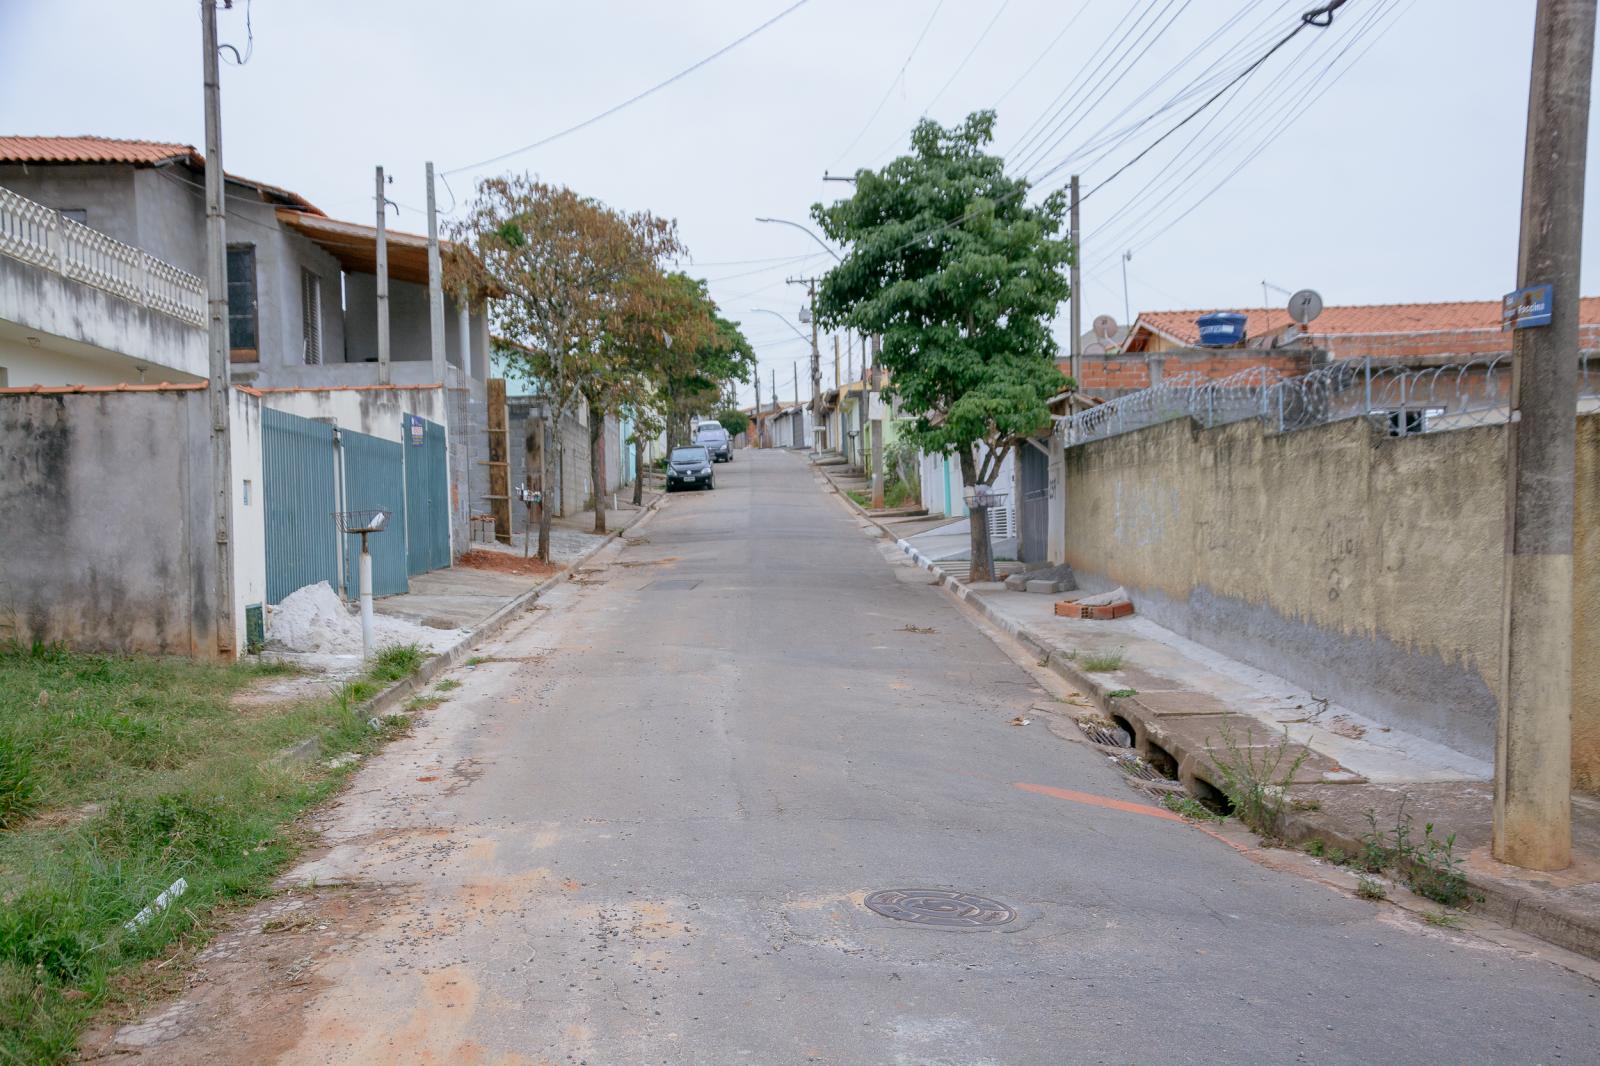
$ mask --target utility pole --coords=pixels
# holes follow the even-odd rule
[[[811,411],[813,423],[812,446],[813,455],[820,451],[820,442],[817,433],[821,423],[821,371],[819,341],[819,326],[815,311],[817,277],[805,278],[786,278],[786,284],[806,284],[808,297],[807,314],[801,317],[808,320],[811,328]]]
[[[881,371],[879,356],[881,348],[881,337],[875,335],[872,342],[873,357],[871,374],[872,390],[867,398],[875,409],[871,424],[872,441],[871,460],[871,495],[873,508],[881,510],[884,506],[884,424],[882,416]]]
[[[390,344],[388,294],[388,271],[386,229],[386,202],[384,169],[381,165],[376,167],[375,175],[376,227],[376,270],[377,348],[379,383],[385,385],[391,384]]]
[[[858,450],[857,465],[864,472],[870,472],[869,454],[866,450],[869,446],[867,411],[869,394],[871,387],[867,366],[868,337],[864,333],[860,337],[861,364],[860,377],[863,387],[858,397],[857,412]]]
[[[446,377],[446,340],[442,283],[442,269],[438,231],[434,175],[434,165],[430,160],[426,165],[426,203],[428,219],[428,268],[430,311],[430,350],[434,380],[443,385]]]
[[[1070,213],[1069,224],[1072,259],[1070,269],[1071,304],[1070,309],[1070,373],[1075,383],[1081,383],[1082,334],[1081,325],[1082,318],[1080,216],[1080,184],[1078,175],[1074,174],[1070,180]]]
[[[225,214],[225,182],[222,159],[220,100],[220,67],[217,38],[216,0],[201,0],[204,114],[206,142],[205,167],[209,377],[207,389],[211,423],[211,465],[217,572],[213,614],[216,620],[216,647],[219,657],[232,658],[236,648],[233,593],[232,492],[230,421],[231,411],[229,314],[227,285]]]
[[[1132,257],[1132,250],[1126,250],[1122,257],[1122,272],[1124,288],[1124,307],[1125,315],[1123,324],[1126,331],[1131,331],[1132,322],[1128,283],[1127,266]]]
[[[1545,871],[1565,869],[1571,862],[1571,756],[1574,484],[1580,264],[1587,133],[1597,0],[1540,0],[1537,6],[1525,152],[1518,288],[1552,285],[1550,324],[1513,331],[1512,417],[1507,427],[1507,493],[1501,695],[1497,742],[1492,853],[1497,860],[1521,867]]]
[[[761,405],[759,385],[759,373],[757,369],[752,369],[752,381],[754,388],[754,446],[758,449],[762,447],[761,436]]]
[[[840,371],[840,340],[837,334],[833,335],[834,359],[834,388],[837,390],[843,384]]]
[[[799,404],[799,392],[798,363],[793,363],[792,368],[794,395],[794,403]]]

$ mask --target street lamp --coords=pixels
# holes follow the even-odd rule
[[[837,261],[842,262],[842,257],[816,234],[806,226],[788,220],[766,217],[757,217],[756,221],[762,223],[782,224],[800,230],[808,235]]]
[[[774,310],[759,308],[751,309],[758,313],[764,313],[778,317],[803,341],[810,343],[811,339],[800,330],[782,313]],[[808,322],[807,310],[802,310],[801,322]]]

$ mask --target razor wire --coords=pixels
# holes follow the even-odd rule
[[[1121,396],[1076,414],[1055,419],[1056,432],[1066,446],[1088,443],[1186,417],[1205,429],[1257,418],[1272,432],[1289,432],[1363,416],[1393,437],[1506,422],[1510,416],[1512,381],[1510,355],[1503,354],[1420,368],[1386,363],[1369,358],[1333,361],[1302,375],[1290,376],[1265,365],[1252,366],[1220,379],[1209,379],[1199,372],[1181,372],[1151,387]],[[1584,352],[1578,358],[1578,409],[1581,414],[1600,411],[1600,353]]]

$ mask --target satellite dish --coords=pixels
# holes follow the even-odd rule
[[[1101,356],[1107,354],[1107,348],[1104,344],[1097,342],[1092,342],[1084,347],[1084,354],[1094,356]]]
[[[1103,314],[1095,317],[1092,324],[1093,334],[1103,340],[1109,340],[1116,335],[1118,328],[1116,321],[1111,315]]]
[[[1288,301],[1287,310],[1292,320],[1303,326],[1309,323],[1323,312],[1323,300],[1315,290],[1303,289],[1294,293]]]

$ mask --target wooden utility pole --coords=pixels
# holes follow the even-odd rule
[[[201,0],[204,114],[206,141],[205,168],[209,378],[207,388],[211,428],[211,489],[215,522],[214,533],[216,574],[214,610],[216,653],[223,658],[232,658],[236,649],[233,589],[233,552],[231,539],[233,507],[230,422],[231,388],[229,313],[227,286],[225,215],[225,180],[222,160],[219,57],[217,41],[216,0]]]
[[[506,384],[504,378],[489,378],[487,384],[488,467],[489,479],[489,499],[495,524],[495,539],[501,543],[511,544],[511,519],[508,464],[509,446],[506,401]]]
[[[1080,188],[1079,175],[1073,174],[1070,180],[1070,212],[1069,225],[1072,256],[1070,268],[1070,373],[1075,383],[1081,383],[1082,333],[1081,325],[1082,321],[1080,222]]]
[[[1597,0],[1538,0],[1527,127],[1518,288],[1551,285],[1550,323],[1515,329],[1513,341],[1512,417],[1507,428],[1507,484],[1501,705],[1498,725],[1492,853],[1497,860],[1529,869],[1561,870],[1571,863],[1571,756],[1574,484],[1581,245],[1588,120]]]

